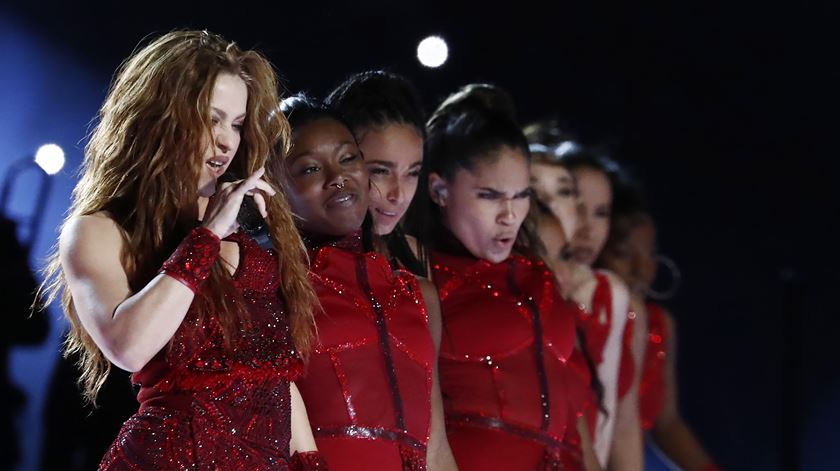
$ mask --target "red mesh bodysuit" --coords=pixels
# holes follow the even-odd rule
[[[332,470],[424,470],[431,417],[431,393],[434,356],[434,347],[428,328],[428,319],[420,289],[414,276],[402,270],[394,271],[384,255],[362,251],[360,235],[355,235],[330,244],[309,243],[312,263],[311,278],[324,310],[316,316],[319,339],[310,358],[307,374],[296,383],[308,407],[308,414],[319,450],[326,458]]]
[[[575,344],[575,306],[561,299],[553,275],[543,264],[515,255],[498,264],[465,256],[457,256],[434,252],[432,259],[433,279],[439,291],[442,310],[443,332],[439,362],[439,373],[445,408],[449,441],[460,470],[507,470],[563,469],[563,462],[576,462],[574,469],[580,468],[580,446],[574,424],[583,407],[585,385],[575,370],[566,365]]]
[[[250,317],[228,349],[224,344],[221,328],[215,315],[201,316],[192,306],[171,341],[171,348],[163,350],[139,371],[132,375],[133,382],[140,385],[138,413],[128,419],[100,465],[103,470],[288,470],[290,430],[290,383],[302,370],[301,362],[293,346],[282,300],[277,294],[280,282],[276,256],[259,248],[248,236],[238,233],[227,238],[240,246],[240,263],[233,277],[235,286],[246,302]]]

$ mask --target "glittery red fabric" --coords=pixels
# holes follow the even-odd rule
[[[643,430],[651,430],[664,404],[665,392],[664,372],[668,349],[668,342],[665,315],[661,307],[655,304],[647,304],[648,316],[648,336],[639,391],[640,413],[641,423]]]
[[[199,291],[202,284],[209,276],[220,250],[220,239],[211,231],[203,227],[197,227],[191,231],[174,252],[163,264],[161,271],[166,274],[176,279],[188,287],[195,293]]]
[[[251,318],[242,324],[237,337],[226,347],[218,320],[213,314],[201,316],[192,308],[175,334],[169,348],[162,351],[141,370],[132,375],[133,382],[140,385],[140,410],[124,424],[116,440],[101,462],[100,470],[288,470],[290,429],[290,383],[302,370],[301,361],[294,350],[282,300],[277,296],[280,282],[276,256],[271,252],[262,251],[248,236],[238,233],[228,238],[240,245],[240,261],[234,277],[235,288],[241,292]]]
[[[576,372],[582,383],[586,385],[583,398],[578,400],[583,404],[582,414],[585,418],[590,435],[590,439],[595,439],[595,428],[597,424],[597,419],[600,404],[594,390],[592,388],[592,373],[589,368],[583,355],[576,347],[571,358],[569,364]],[[576,436],[576,440],[580,440],[580,436]]]
[[[302,453],[297,452],[292,456],[290,466],[291,471],[328,471],[328,466],[322,454],[317,451],[311,451]]]
[[[465,256],[457,256],[435,252],[432,257],[433,278],[439,292],[442,306],[443,332],[439,362],[440,382],[444,398],[449,443],[461,470],[507,470],[559,469],[563,453],[580,456],[580,443],[570,442],[570,427],[582,411],[587,388],[575,370],[567,365],[575,344],[575,320],[577,307],[561,298],[553,275],[543,264],[515,255],[498,264]]]
[[[569,417],[567,433],[563,441],[568,445],[561,455],[562,462],[567,470],[583,469],[583,463],[581,443],[581,438],[577,428],[578,420],[582,417],[586,417],[587,425],[590,429],[590,440],[593,435],[588,415],[593,411],[597,414],[599,405],[591,385],[591,372],[581,351],[575,346],[568,364],[575,374],[568,375],[568,381],[570,385],[567,389],[567,397],[571,405],[575,407],[577,414]]]
[[[362,253],[360,245],[343,240],[336,244],[318,247],[311,246],[312,281],[324,310],[316,316],[319,338],[309,361],[307,375],[296,382],[305,402],[310,405],[308,413],[318,447],[334,470],[424,470],[426,449],[430,428],[432,371],[434,359],[434,347],[428,329],[428,319],[420,289],[413,275],[401,270],[393,271],[386,257],[375,253]],[[357,233],[350,238],[358,243]]]

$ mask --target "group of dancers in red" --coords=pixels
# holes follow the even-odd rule
[[[48,293],[60,298],[72,328],[64,348],[78,357],[85,394],[92,403],[112,365],[133,372],[140,408],[125,424],[100,464],[102,470],[644,470],[644,441],[653,442],[683,470],[718,470],[680,417],[676,399],[673,320],[663,308],[646,302],[656,268],[654,223],[643,204],[620,204],[615,165],[590,148],[577,143],[550,121],[521,126],[511,97],[495,86],[472,84],[452,93],[428,118],[413,86],[403,77],[379,70],[353,75],[322,100],[300,94],[281,101],[274,69],[264,56],[206,31],[178,31],[156,38],[125,61],[115,77],[86,148],[81,175],[49,269]],[[236,221],[245,202],[261,214],[270,244],[260,243]]]

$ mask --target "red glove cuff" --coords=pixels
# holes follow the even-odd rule
[[[191,289],[194,293],[198,292],[204,281],[209,277],[212,267],[220,253],[220,238],[207,228],[199,227],[191,231],[162,266],[161,272],[179,281]]]

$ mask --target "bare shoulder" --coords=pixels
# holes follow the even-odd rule
[[[80,237],[85,238],[91,237],[98,238],[106,238],[110,235],[120,236],[120,230],[116,222],[104,211],[88,215],[76,216],[67,220],[63,227],[61,235],[61,239],[75,240]]]
[[[68,220],[63,227],[59,240],[59,251],[62,262],[66,269],[72,272],[79,270],[83,271],[109,259],[119,259],[123,245],[123,240],[120,228],[105,212],[75,217]]]

